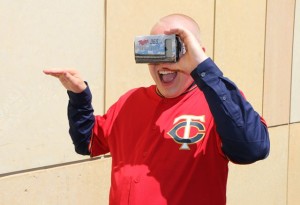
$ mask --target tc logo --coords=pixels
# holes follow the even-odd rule
[[[196,143],[204,138],[205,134],[205,126],[201,123],[205,122],[205,116],[182,115],[182,116],[177,117],[174,121],[174,126],[168,133],[177,143],[181,144],[180,150],[189,150],[189,144],[191,144]],[[195,132],[191,132],[191,128],[196,128],[196,134]]]

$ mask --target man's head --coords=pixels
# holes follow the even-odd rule
[[[178,63],[160,63],[158,64],[149,64],[149,69],[152,77],[156,84],[159,91],[164,97],[169,98],[173,98],[178,96],[185,92],[189,87],[192,84],[193,80],[189,73],[181,72]],[[176,28],[183,28],[189,30],[196,38],[200,43],[200,30],[197,23],[191,18],[187,16],[180,14],[172,14],[162,18],[155,24],[151,30],[150,34],[152,35],[163,34],[171,29]]]

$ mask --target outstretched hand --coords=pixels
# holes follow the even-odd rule
[[[165,32],[166,35],[175,34],[179,36],[185,45],[186,51],[186,53],[179,59],[178,64],[180,68],[181,68],[183,72],[190,73],[202,62],[209,57],[205,54],[205,49],[202,47],[200,43],[193,34],[193,33],[186,29],[182,28],[175,28]]]
[[[75,70],[71,69],[65,69],[57,70],[48,69],[42,71],[47,75],[49,75],[58,78],[62,84],[66,89],[75,93],[81,93],[87,86],[80,76],[79,72]]]

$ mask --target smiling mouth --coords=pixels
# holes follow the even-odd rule
[[[177,73],[178,72],[174,71],[163,70],[158,72],[160,79],[162,83],[170,83],[176,78],[177,74]]]

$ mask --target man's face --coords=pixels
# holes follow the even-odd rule
[[[160,63],[156,64],[149,64],[149,70],[152,77],[156,84],[159,91],[164,97],[169,98],[173,98],[178,96],[185,92],[192,83],[193,81],[192,77],[189,74],[181,72],[179,67],[177,63]],[[175,27],[179,24],[176,20],[172,22],[161,22],[155,25],[151,31],[151,35],[164,34],[165,31]]]

